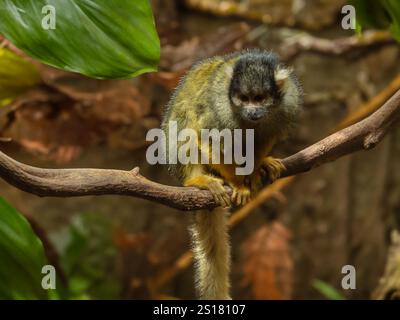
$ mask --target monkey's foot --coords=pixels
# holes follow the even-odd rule
[[[261,176],[265,179],[269,181],[271,183],[278,179],[281,175],[281,172],[286,169],[281,160],[276,158],[270,157],[265,157],[263,160],[261,168]]]
[[[251,199],[251,192],[249,188],[247,187],[232,187],[233,191],[231,199],[232,203],[233,203],[238,206],[242,206],[248,203]]]
[[[206,175],[202,175],[200,176],[194,177],[187,180],[184,184],[186,186],[190,186],[197,187],[201,189],[207,189],[211,192],[216,203],[220,206],[227,208],[231,206],[231,200],[223,185],[223,180],[212,176]]]
[[[208,188],[212,194],[216,203],[225,208],[229,207],[231,206],[231,202],[230,198],[225,189],[222,183],[222,182],[213,181],[208,184]]]

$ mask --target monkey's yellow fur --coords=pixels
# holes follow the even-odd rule
[[[196,214],[195,222],[191,230],[193,238],[193,248],[195,257],[197,285],[201,299],[230,299],[229,291],[230,287],[229,283],[229,273],[231,260],[227,225],[227,213],[225,209],[221,208],[217,208],[210,212],[203,211]]]

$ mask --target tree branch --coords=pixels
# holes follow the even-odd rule
[[[139,174],[139,167],[129,171],[101,169],[46,169],[29,166],[21,163],[0,152],[0,177],[12,185],[22,190],[39,196],[62,197],[69,197],[95,195],[124,195],[137,197],[153,201],[182,210],[189,211],[201,209],[210,209],[216,206],[210,191],[195,188],[167,186],[149,180]],[[359,150],[368,150],[377,145],[400,117],[400,89],[378,110],[365,119],[349,127],[339,131],[297,153],[282,160],[286,168],[281,177],[291,176],[308,171],[318,166]]]
[[[284,41],[279,50],[281,58],[286,61],[293,59],[302,53],[307,52],[330,56],[338,56],[347,55],[355,58],[365,51],[380,48],[387,45],[397,45],[396,41],[390,33],[385,31],[366,31],[361,36],[357,35],[336,39],[328,39],[316,37],[306,33],[304,33]]]

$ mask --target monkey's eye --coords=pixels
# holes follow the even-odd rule
[[[249,102],[250,101],[249,97],[243,94],[241,94],[240,96],[239,94],[239,99],[243,102]]]
[[[257,95],[253,97],[253,101],[255,102],[259,102],[258,103],[263,101],[264,99],[265,98],[261,95]]]

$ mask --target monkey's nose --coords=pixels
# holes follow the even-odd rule
[[[257,121],[264,117],[265,113],[265,111],[261,109],[258,109],[254,108],[254,109],[247,110],[247,116],[249,120],[253,121]]]
[[[251,116],[250,114],[250,119],[254,121],[258,120],[262,118],[262,115],[256,114],[252,114]]]

